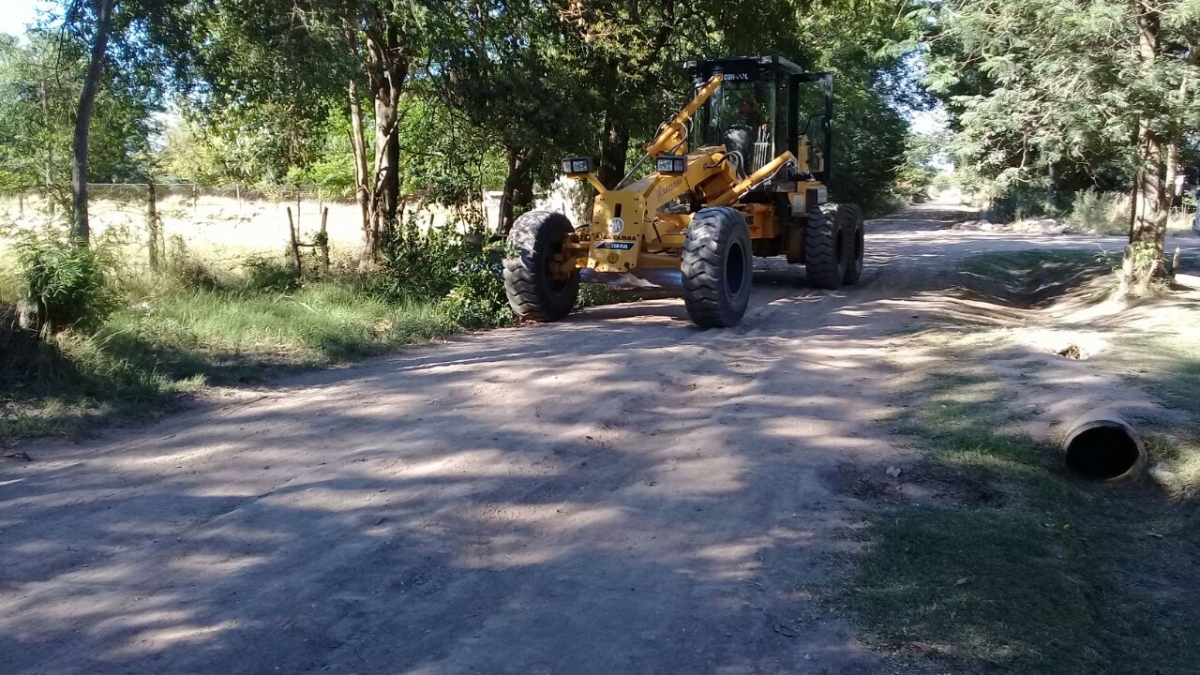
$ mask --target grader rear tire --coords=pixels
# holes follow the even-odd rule
[[[748,307],[753,273],[752,249],[749,229],[742,213],[729,207],[705,208],[696,213],[688,229],[682,256],[683,297],[688,314],[694,323],[701,327],[731,327],[740,322]]]
[[[861,210],[857,205],[849,204],[841,204],[839,210],[839,216],[845,216],[843,224],[843,233],[846,239],[845,247],[846,261],[843,281],[844,285],[856,285],[861,278],[864,262],[865,229]]]
[[[843,233],[842,226],[847,218],[845,212],[835,204],[825,204],[809,213],[805,231],[804,255],[807,278],[810,286],[828,289],[839,289],[845,280],[847,257],[845,251],[846,238]]]
[[[579,270],[575,269],[565,277],[555,276],[556,266],[563,264],[562,248],[574,231],[570,222],[563,214],[547,211],[532,211],[524,214],[515,221],[509,235],[509,243],[517,254],[504,261],[503,277],[506,296],[513,311],[520,319],[544,322],[552,322],[563,318],[571,312],[575,305],[579,290],[580,276]]]

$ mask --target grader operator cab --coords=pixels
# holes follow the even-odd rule
[[[560,320],[575,307],[581,277],[596,281],[614,281],[631,276],[647,279],[678,278],[688,315],[701,327],[736,326],[748,309],[754,257],[786,256],[789,263],[805,265],[810,285],[832,289],[859,281],[863,262],[863,218],[857,205],[828,203],[827,192],[831,163],[833,74],[808,72],[779,56],[721,58],[684,64],[693,73],[696,91],[692,100],[643,147],[644,154],[620,184],[609,190],[596,178],[591,157],[570,157],[561,164],[567,176],[589,180],[597,192],[590,222],[577,228],[560,212],[530,211],[516,220],[508,237],[515,253],[504,262],[504,283],[509,303],[520,318],[541,321]],[[637,180],[632,179],[648,160],[653,170]]]

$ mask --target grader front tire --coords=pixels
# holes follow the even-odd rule
[[[730,207],[705,208],[696,213],[688,229],[682,256],[683,297],[688,314],[694,323],[701,327],[731,327],[740,322],[748,307],[753,271],[751,240],[748,226],[742,213]]]
[[[515,221],[509,235],[509,243],[515,254],[504,261],[503,277],[506,296],[513,311],[520,319],[544,322],[550,322],[565,318],[574,308],[578,294],[580,279],[579,269],[574,269],[564,275],[561,270],[569,263],[562,252],[573,233],[573,226],[563,214],[546,211],[532,211],[524,214]]]

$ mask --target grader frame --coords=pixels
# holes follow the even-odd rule
[[[787,255],[788,262],[806,264],[811,284],[832,289],[858,280],[862,263],[862,217],[856,206],[828,204],[834,79],[831,73],[807,73],[780,56],[728,58],[686,63],[695,78],[695,96],[642,147],[644,154],[625,179],[611,190],[598,180],[589,157],[569,157],[562,162],[567,176],[590,181],[596,192],[590,222],[574,229],[563,215],[538,210],[519,217],[509,237],[517,253],[505,263],[506,292],[517,316],[546,322],[561,318],[572,310],[582,271],[593,281],[617,282],[628,277],[661,281],[676,270],[690,318],[705,328],[738,324],[747,308],[753,267],[751,256]],[[745,91],[768,91],[770,121],[751,120],[757,113],[749,99],[739,101],[744,117],[730,127],[724,120],[716,97],[729,82]],[[824,110],[800,122],[796,93],[802,85],[816,83],[824,89]],[[815,147],[808,131],[818,118],[824,142]],[[647,159],[655,169],[639,179],[630,180]]]

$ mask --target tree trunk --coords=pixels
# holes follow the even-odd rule
[[[367,185],[367,157],[361,103],[358,95],[357,84],[354,79],[349,79],[348,92],[350,111],[352,152],[353,156],[356,199],[361,211],[361,224],[363,235],[364,249],[363,262],[370,262],[373,258],[373,243],[371,219],[371,207],[370,192]]]
[[[533,208],[535,199],[535,186],[534,182],[535,174],[534,168],[541,165],[544,159],[540,152],[534,152],[527,156],[524,162],[524,169],[519,175],[514,185],[512,197],[512,204],[514,219]]]
[[[1166,274],[1163,255],[1166,226],[1170,205],[1170,191],[1166,183],[1167,163],[1165,139],[1153,128],[1154,114],[1148,102],[1143,102],[1143,111],[1139,120],[1137,142],[1140,163],[1133,195],[1132,219],[1128,245],[1125,250],[1121,286],[1122,294],[1137,294],[1147,291],[1152,278]],[[1160,45],[1160,15],[1156,2],[1135,3],[1139,33],[1136,56],[1144,69],[1150,69],[1159,57]]]
[[[88,145],[91,120],[96,92],[98,86],[108,42],[115,0],[96,0],[96,17],[95,35],[86,76],[77,111],[73,143],[72,180],[73,212],[73,224],[72,233],[77,246],[88,247],[90,236],[87,183],[88,177]]]
[[[53,171],[55,165],[54,150],[54,141],[50,134],[46,134],[44,177],[44,197],[46,201],[46,212],[52,219],[55,214],[55,201]],[[43,74],[41,85],[41,99],[42,123],[45,129],[51,128],[51,120],[48,105],[48,87],[45,75]]]
[[[507,236],[511,229],[515,219],[514,210],[516,194],[519,190],[520,174],[527,171],[523,148],[506,147],[507,172],[500,200],[497,228],[500,233]]]
[[[393,227],[397,211],[399,190],[399,140],[397,131],[398,113],[398,102],[385,90],[376,91],[375,108],[376,123],[375,136],[375,156],[374,171],[375,183],[373,193],[372,232],[374,240],[372,253],[378,253],[380,247],[390,234]]]
[[[1165,195],[1168,215],[1175,205],[1176,193],[1176,184],[1177,172],[1176,168],[1178,160],[1178,148],[1179,138],[1173,137],[1167,142],[1166,149],[1165,169],[1164,178]]]
[[[597,169],[597,177],[607,189],[615,189],[618,184],[625,174],[625,169],[628,156],[630,132],[626,121],[620,117],[620,113],[611,111],[606,114],[604,133],[599,161]]]
[[[366,43],[367,62],[375,113],[375,157],[370,200],[370,239],[365,246],[370,260],[375,260],[394,226],[399,200],[399,162],[400,148],[398,132],[398,119],[400,94],[410,66],[410,51],[400,44],[400,34],[396,28],[388,24],[386,19],[376,18],[367,30]]]
[[[291,253],[292,261],[297,278],[302,275],[302,260],[300,252],[300,247],[298,226],[293,219],[293,213],[290,206],[286,208],[289,224],[289,246]]]

